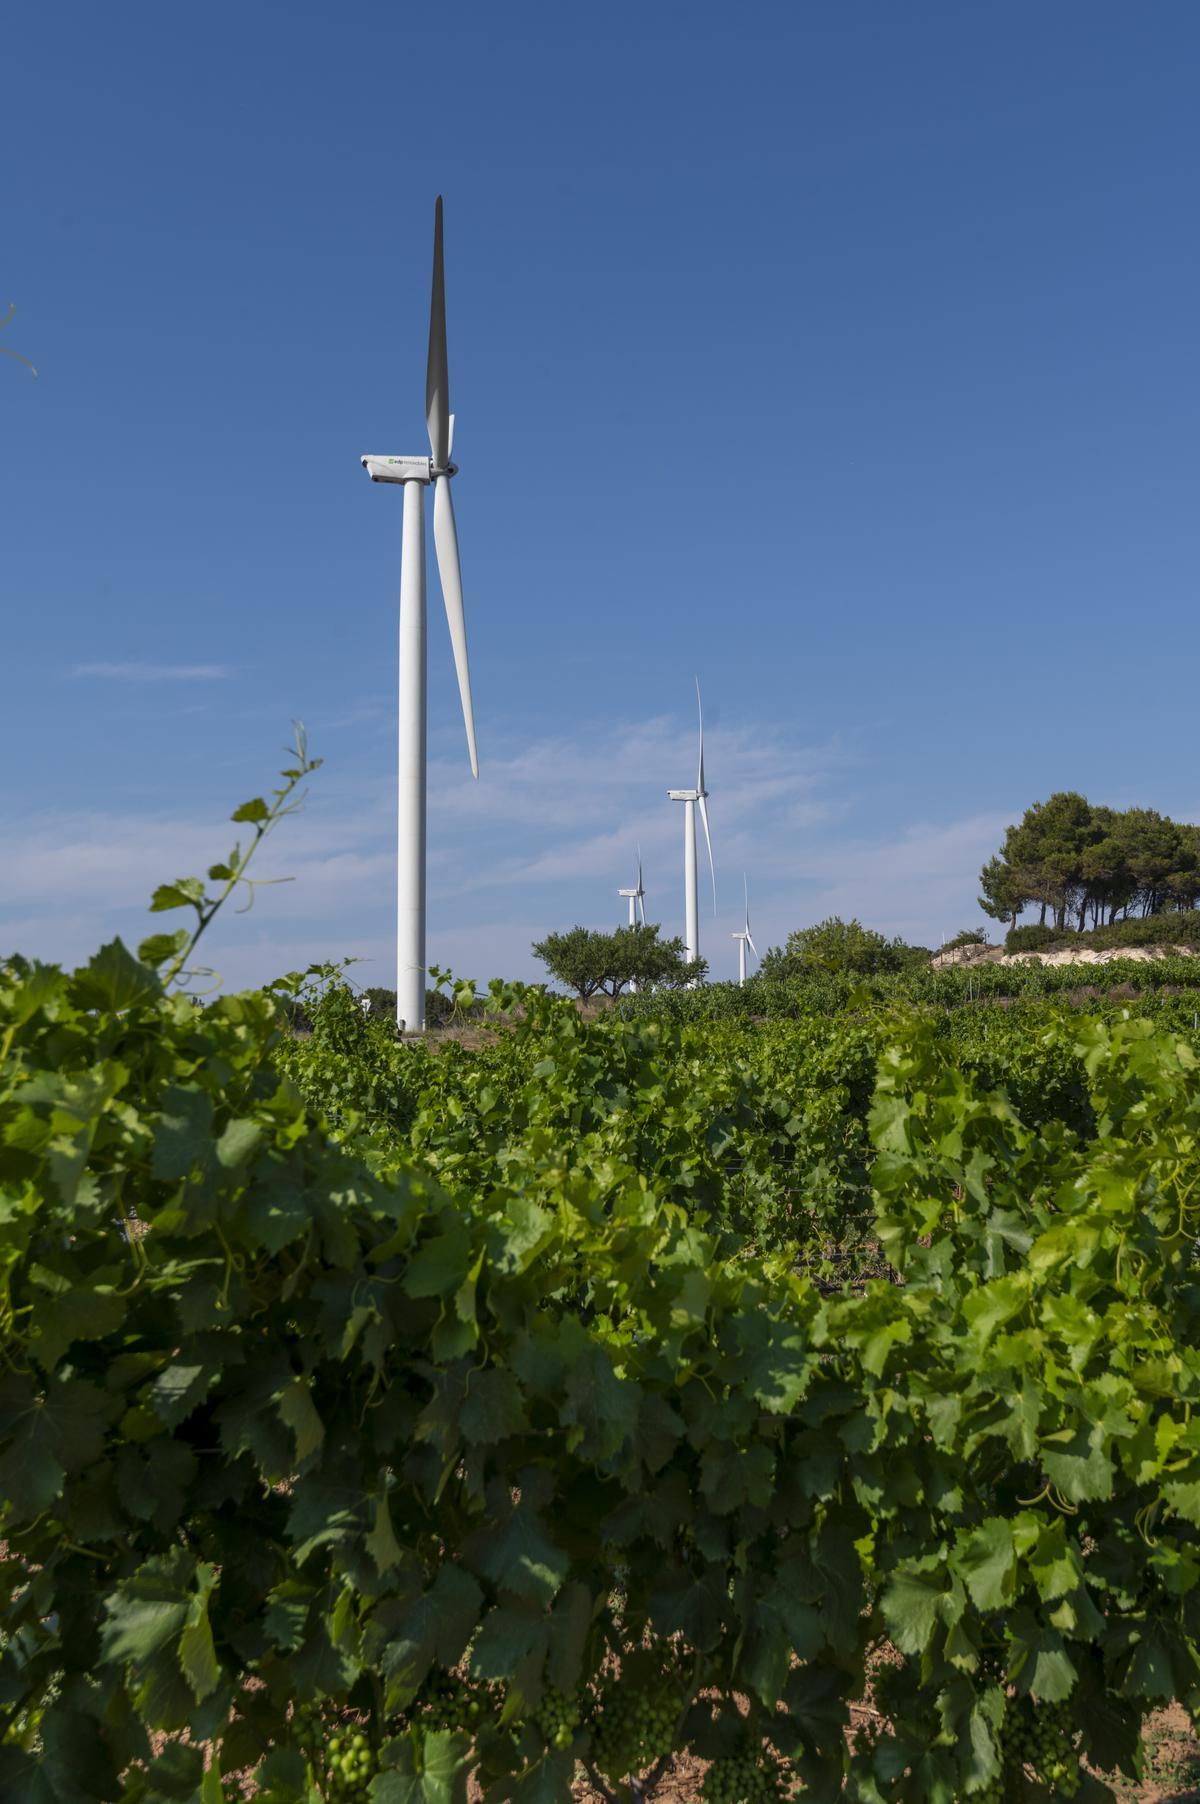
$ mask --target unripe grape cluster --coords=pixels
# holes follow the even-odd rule
[[[701,1784],[701,1793],[707,1804],[766,1804],[779,1798],[781,1789],[778,1764],[764,1749],[756,1752],[744,1752],[714,1760]]]
[[[489,1687],[463,1678],[455,1673],[437,1671],[426,1680],[413,1712],[425,1728],[436,1730],[450,1730],[474,1735],[486,1718],[496,1713],[498,1707]]]
[[[378,1759],[364,1731],[353,1731],[331,1737],[325,1747],[325,1794],[332,1804],[356,1804],[367,1799],[371,1783],[378,1768]]]
[[[640,1774],[665,1755],[672,1753],[680,1703],[666,1676],[645,1686],[619,1678],[605,1687],[601,1695],[592,1746],[593,1762],[605,1777],[616,1782]]]
[[[547,1685],[535,1714],[536,1723],[547,1744],[560,1749],[570,1746],[580,1719],[579,1699],[576,1693],[565,1693],[552,1685]]]
[[[378,1759],[367,1732],[353,1721],[344,1722],[335,1716],[330,1717],[318,1702],[298,1704],[293,1711],[293,1735],[320,1778],[323,1796],[334,1804],[356,1804],[367,1798],[371,1782],[378,1768]]]
[[[1075,1731],[1069,1706],[1064,1703],[1034,1705],[1010,1702],[1001,1734],[1002,1771],[972,1797],[980,1804],[1003,1804],[1014,1789],[1012,1783],[1025,1767],[1030,1767],[1056,1798],[1067,1800],[1076,1797],[1081,1785],[1080,1761],[1075,1745]]]
[[[292,1714],[292,1735],[314,1768],[320,1764],[321,1753],[328,1730],[322,1706],[314,1701],[295,1705]]]

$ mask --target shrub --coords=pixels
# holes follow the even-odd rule
[[[929,957],[928,949],[910,946],[900,938],[889,939],[855,920],[846,923],[838,917],[831,917],[813,926],[791,932],[783,949],[770,948],[762,960],[760,976],[771,981],[819,973],[841,976],[874,975],[903,971],[924,963]]]
[[[1079,936],[1079,942],[1100,950],[1128,947],[1181,946],[1200,949],[1200,910],[1165,911],[1145,917],[1138,916],[1126,918]]]
[[[987,945],[986,931],[981,928],[963,929],[939,948],[942,953],[959,949],[969,945]]]
[[[1062,931],[1046,926],[1031,924],[1010,929],[1006,935],[1005,942],[1006,951],[1011,953],[1041,951],[1068,943],[1074,943],[1074,937],[1068,942]]]

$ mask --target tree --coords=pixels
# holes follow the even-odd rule
[[[1015,927],[1026,897],[1026,886],[1022,879],[1024,874],[1016,872],[999,856],[994,856],[982,869],[980,880],[983,893],[979,898],[979,905],[983,912],[992,918]]]
[[[707,962],[702,957],[688,962],[681,937],[659,940],[660,926],[638,924],[617,929],[612,936],[614,954],[608,992],[615,997],[626,985],[635,984],[640,990],[651,987],[680,988],[701,980],[707,973]]]
[[[1021,821],[1007,829],[1000,851],[982,869],[980,905],[986,914],[1013,923],[1026,904],[1038,905],[1042,927],[1050,910],[1057,931],[1109,924],[1135,907],[1144,917],[1169,909],[1191,909],[1200,897],[1200,828],[1174,821],[1149,808],[1132,808],[1122,811],[1092,805],[1078,792],[1058,792],[1027,809]]]
[[[533,954],[546,965],[552,977],[586,1001],[599,992],[616,998],[629,984],[676,988],[701,980],[708,968],[704,959],[686,961],[682,939],[659,940],[660,926],[641,924],[607,933],[576,926],[565,932],[553,934],[532,945]]]
[[[879,932],[866,928],[856,918],[847,923],[834,916],[811,927],[794,931],[789,935],[784,948],[770,948],[761,962],[761,975],[774,978],[786,978],[818,971],[865,975],[896,971],[924,962],[929,956],[927,949],[910,946],[898,937],[890,940]]]
[[[592,931],[577,925],[568,931],[550,934],[542,942],[533,942],[532,949],[535,956],[544,963],[555,980],[576,992],[583,1002],[600,990],[605,979],[611,936]]]

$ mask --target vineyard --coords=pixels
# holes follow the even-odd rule
[[[677,1756],[693,1760],[708,1804],[788,1798],[929,1804],[1107,1797],[1140,1771],[1143,1721],[1165,1702],[1200,1703],[1200,1275],[1196,1263],[1200,1122],[1194,1006],[1152,967],[1154,1012],[1102,1000],[1083,1010],[1039,993],[1002,1008],[933,980],[915,1001],[863,987],[743,1018],[696,991],[589,1020],[542,991],[493,984],[483,1044],[402,1044],[333,971],[292,976],[265,992],[194,1000],[177,983],[183,941],[159,934],[135,956],[115,941],[73,974],[11,960],[0,983],[3,1372],[0,1376],[0,1797],[35,1803],[362,1799],[384,1804],[649,1798]],[[208,908],[202,892],[169,885],[157,905]]]

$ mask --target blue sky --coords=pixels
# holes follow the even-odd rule
[[[1057,787],[1195,818],[1200,248],[1195,230],[1200,14],[1189,4],[815,4],[395,7],[82,5],[6,9],[0,304],[18,303],[1,341],[35,361],[39,379],[0,357],[0,587],[6,672],[0,723],[0,943],[46,957],[77,959],[114,931],[137,938],[149,889],[225,852],[231,807],[268,784],[295,715],[327,762],[264,869],[296,877],[215,933],[213,956],[228,982],[253,982],[314,958],[358,955],[362,982],[390,982],[395,661],[400,498],[362,476],[361,451],[421,452],[432,201],[444,192],[456,487],[482,767],[472,785],[436,579],[432,581],[430,958],[471,976],[534,974],[528,941],[555,926],[614,924],[641,840],[651,917],[681,930],[681,819],[664,791],[692,780],[694,671],[704,687],[721,915],[701,923],[715,976],[733,973],[743,868],[759,947],[833,910],[924,942],[976,921],[977,872],[1010,818]]]

